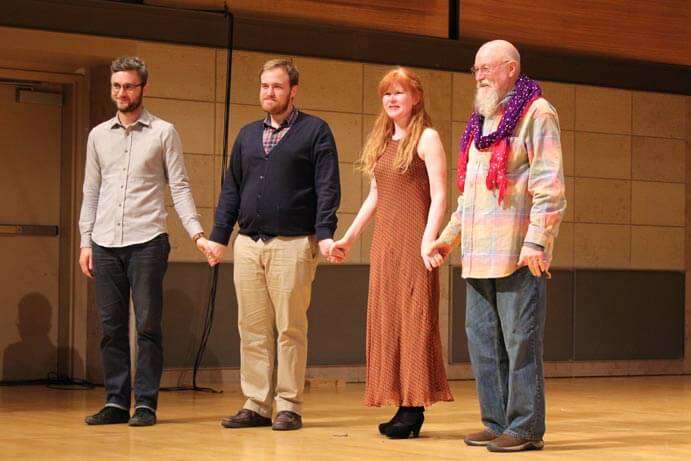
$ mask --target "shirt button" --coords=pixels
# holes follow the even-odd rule
[[[263,196],[261,194],[257,194],[257,197],[260,198]]]
[[[121,207],[122,205],[123,204],[118,204],[118,207]]]
[[[263,174],[261,177],[260,175],[260,179],[263,180],[264,178]]]
[[[121,224],[122,223],[117,223],[117,226],[120,226]]]

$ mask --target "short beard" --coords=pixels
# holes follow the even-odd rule
[[[138,98],[138,99],[131,101],[131,103],[124,108],[122,109],[117,109],[122,113],[130,113],[135,111],[141,106],[143,99],[144,98]]]
[[[271,110],[267,111],[266,112],[272,115],[282,114],[282,113],[286,112],[289,107],[291,103],[291,99],[290,98],[284,103],[286,104],[278,105],[274,106]]]
[[[490,117],[496,113],[500,104],[500,98],[496,89],[489,87],[485,87],[477,88],[474,101],[475,110],[482,116],[486,118]]]

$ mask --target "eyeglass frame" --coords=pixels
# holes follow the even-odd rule
[[[504,64],[512,62],[513,61],[509,59],[500,63],[492,65],[484,65],[479,67],[479,68],[475,66],[471,66],[469,70],[470,70],[471,74],[476,75],[480,74],[481,75],[486,75],[492,73],[495,69]]]
[[[137,84],[126,83],[122,85],[118,83],[112,83],[110,84],[111,90],[112,92],[116,92],[116,93],[122,90],[128,93],[134,90],[135,88],[144,86],[146,84],[142,82]]]

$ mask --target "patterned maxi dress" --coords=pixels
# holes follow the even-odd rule
[[[399,141],[391,140],[378,160],[374,171],[378,193],[375,228],[371,249],[367,325],[367,369],[365,404],[369,406],[393,405],[402,406],[426,406],[437,401],[452,401],[443,361],[439,331],[438,314],[439,289],[438,270],[427,272],[420,254],[420,248],[430,206],[430,186],[424,162],[416,155],[410,167],[404,174],[392,167]]]

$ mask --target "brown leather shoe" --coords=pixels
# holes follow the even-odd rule
[[[242,408],[236,415],[223,418],[221,423],[223,427],[230,428],[237,428],[260,427],[270,426],[272,424],[271,419],[260,415],[256,412],[248,409]]]
[[[482,431],[469,434],[464,437],[464,441],[467,445],[472,446],[486,446],[490,442],[494,440],[500,436],[493,433],[486,429]]]
[[[284,431],[301,429],[302,425],[302,420],[300,415],[294,412],[290,411],[281,411],[277,413],[272,426],[272,430]]]
[[[541,450],[544,446],[544,442],[541,440],[533,440],[518,438],[507,434],[503,434],[487,444],[487,450],[494,452],[513,452],[531,450]]]

